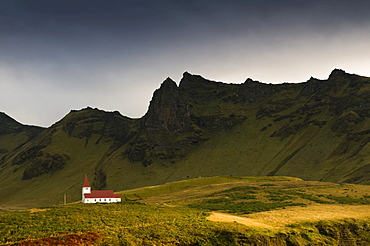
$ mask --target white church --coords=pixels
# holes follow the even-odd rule
[[[113,193],[113,190],[91,190],[91,187],[89,183],[87,173],[85,176],[83,185],[82,190],[82,203],[112,203],[121,202],[121,196]]]

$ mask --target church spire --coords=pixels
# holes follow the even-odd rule
[[[87,174],[85,174],[84,183],[83,182],[83,187],[91,187],[89,183]]]
[[[87,174],[85,174],[84,181],[82,189],[82,202],[84,202],[85,196],[85,194],[90,194],[91,192],[91,188],[89,183]]]

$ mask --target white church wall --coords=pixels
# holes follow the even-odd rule
[[[114,203],[121,202],[121,198],[85,198],[81,201],[84,203]]]

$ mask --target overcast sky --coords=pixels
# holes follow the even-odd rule
[[[340,68],[348,72],[370,77],[370,1],[348,0],[179,0],[0,0],[0,110],[22,123],[43,126],[49,126],[62,118],[72,109],[79,109],[89,106],[109,111],[118,110],[121,114],[135,118],[143,116],[146,112],[153,93],[168,76],[178,83],[185,71],[218,81],[242,83],[248,78],[268,83],[295,82],[307,81],[311,76],[325,80],[334,68]]]

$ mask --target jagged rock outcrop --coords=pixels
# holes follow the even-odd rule
[[[153,97],[151,102],[147,113],[143,118],[144,127],[146,131],[160,133],[164,132],[167,134],[173,134],[184,131],[188,130],[191,124],[191,111],[190,106],[185,96],[181,94],[179,89],[174,81],[169,78],[167,78],[162,84],[160,88],[154,92]]]
[[[167,78],[162,84],[160,88],[154,92],[148,111],[142,119],[141,128],[138,134],[134,140],[130,142],[129,148],[126,153],[132,162],[141,162],[146,166],[150,165],[154,159],[174,159],[179,155],[183,155],[183,150],[192,145],[197,144],[202,141],[202,133],[194,123],[191,108],[186,95],[182,94],[179,88],[173,80]]]

